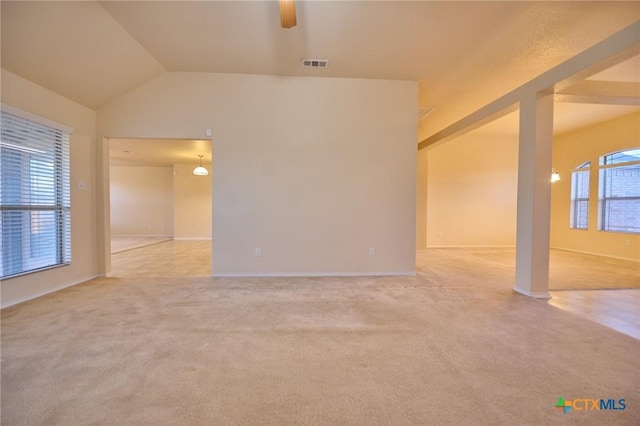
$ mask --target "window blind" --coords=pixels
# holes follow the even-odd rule
[[[570,228],[575,229],[588,229],[589,190],[590,172],[588,168],[585,170],[580,170],[572,172],[571,179],[571,195],[570,218]]]
[[[635,153],[635,155],[626,155],[627,164],[600,169],[599,184],[599,230],[618,232],[640,233],[640,164],[637,160],[640,149],[612,154],[617,156],[611,160],[602,162],[604,164],[617,164],[623,161],[618,161],[624,154]]]
[[[0,163],[0,277],[5,278],[45,268],[71,263],[70,226],[70,182],[69,135],[66,131],[3,111],[1,111]]]

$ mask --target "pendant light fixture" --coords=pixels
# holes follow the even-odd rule
[[[209,174],[208,170],[204,167],[202,165],[202,159],[203,155],[198,155],[199,159],[200,158],[200,165],[193,170],[193,175],[200,176],[208,176]]]
[[[552,172],[550,181],[553,183],[554,183],[561,180],[560,176],[558,172],[555,168],[552,168]]]

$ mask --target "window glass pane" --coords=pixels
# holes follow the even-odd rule
[[[57,225],[56,218],[56,212],[52,211],[30,211],[30,216],[29,249],[30,249],[28,261],[29,269],[35,269],[57,264],[57,254],[55,250],[49,249],[56,246]]]
[[[29,182],[30,186],[29,191],[29,198],[32,204],[51,205],[55,204],[55,196],[56,194],[53,159],[50,162],[42,161],[42,158],[30,158],[29,177]]]
[[[640,161],[640,148],[636,149],[632,149],[618,152],[610,154],[600,157],[600,165],[607,165],[623,163],[635,161]]]
[[[571,177],[571,195],[570,218],[570,228],[577,229],[588,229],[588,215],[589,193],[589,188],[590,170],[584,170],[582,171],[573,171]]]
[[[640,163],[631,165],[600,169],[599,227],[602,230],[624,232],[640,233]]]

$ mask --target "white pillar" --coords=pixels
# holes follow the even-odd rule
[[[553,95],[545,93],[531,93],[521,98],[520,105],[518,183],[517,210],[517,237],[515,291],[535,298],[550,298],[548,280],[549,276],[550,209],[552,156],[553,120]]]

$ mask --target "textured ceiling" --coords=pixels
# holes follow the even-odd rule
[[[281,75],[415,80],[420,82],[419,105],[433,107],[434,111],[420,123],[421,137],[432,134],[640,19],[640,2],[631,2],[421,1],[296,1],[298,25],[286,31],[280,27],[278,5],[276,1],[139,1],[18,2],[2,0],[2,67],[93,109],[97,109],[126,92],[167,71],[216,72]],[[640,62],[636,59],[599,75],[597,80],[640,81]],[[575,117],[557,115],[557,126],[586,124],[578,104],[565,109]],[[300,59],[327,58],[330,66],[324,71],[300,68]],[[604,114],[618,114],[620,108],[613,108]]]

